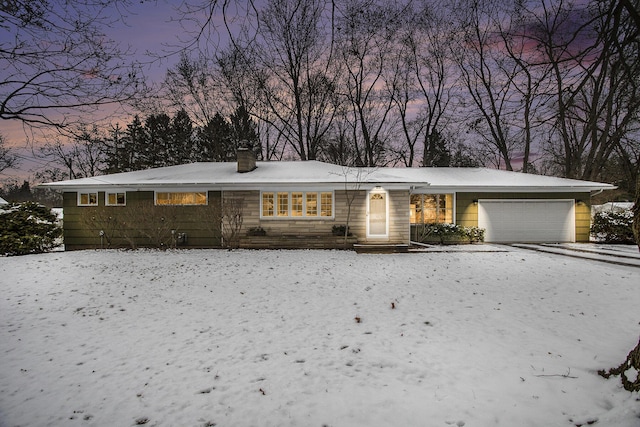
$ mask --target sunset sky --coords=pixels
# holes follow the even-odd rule
[[[167,70],[177,62],[178,56],[174,54],[162,59],[158,59],[148,54],[162,55],[177,50],[170,47],[179,44],[180,37],[184,38],[189,37],[176,19],[179,16],[175,9],[178,2],[173,2],[169,0],[155,0],[153,1],[134,1],[131,6],[124,10],[113,9],[114,18],[122,14],[122,19],[117,21],[110,29],[105,29],[106,35],[118,43],[123,50],[129,48],[134,55],[130,59],[144,63],[143,70],[148,83],[157,84],[163,80]],[[24,128],[22,123],[17,120],[5,120],[0,123],[0,132],[5,140],[5,146],[15,149],[21,160],[17,169],[8,169],[0,172],[0,181],[8,179],[31,179],[35,170],[44,166],[47,161],[40,159],[35,159],[32,153],[32,146],[27,142],[31,140],[42,141],[42,136]],[[7,32],[0,32],[0,39],[13,37]]]

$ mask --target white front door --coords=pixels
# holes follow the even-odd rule
[[[383,238],[388,237],[388,196],[386,192],[382,190],[374,190],[369,193],[368,198],[368,211],[367,234],[368,237],[379,237]]]

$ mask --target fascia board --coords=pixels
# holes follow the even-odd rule
[[[609,190],[618,188],[614,186],[553,186],[549,187],[545,186],[484,186],[480,187],[460,186],[433,186],[426,191],[431,192],[437,191],[442,192],[487,193],[556,193],[579,192],[587,193],[592,191]]]

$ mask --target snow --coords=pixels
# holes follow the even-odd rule
[[[616,188],[609,184],[483,168],[403,168],[389,167],[367,168],[349,168],[317,161],[284,161],[272,162],[258,161],[256,170],[238,174],[236,162],[202,162],[71,180],[42,184],[47,187],[71,191],[79,189],[103,189],[113,187],[133,190],[144,187],[163,188],[170,186],[207,189],[218,186],[224,189],[259,188],[298,185],[304,186],[320,185],[343,189],[346,181],[351,185],[367,184],[371,186],[381,184],[387,187],[408,188],[413,187],[422,191],[523,191],[544,192],[579,191],[584,192]]]
[[[625,427],[640,426],[640,395],[622,390],[619,378],[603,379],[595,371],[618,366],[639,338],[640,269],[500,246],[493,252],[469,245],[468,250],[385,255],[358,255],[349,251],[227,251],[219,250],[62,252],[0,259],[0,426],[84,425],[223,426],[554,426],[595,425]]]
[[[613,212],[620,212],[630,210],[633,208],[634,202],[609,202],[599,205],[592,205],[591,210],[592,214],[608,211]]]

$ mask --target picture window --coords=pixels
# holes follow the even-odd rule
[[[333,202],[334,196],[333,192],[262,192],[261,197],[261,217],[266,218],[305,218],[309,219],[314,218],[328,218],[333,217]]]

